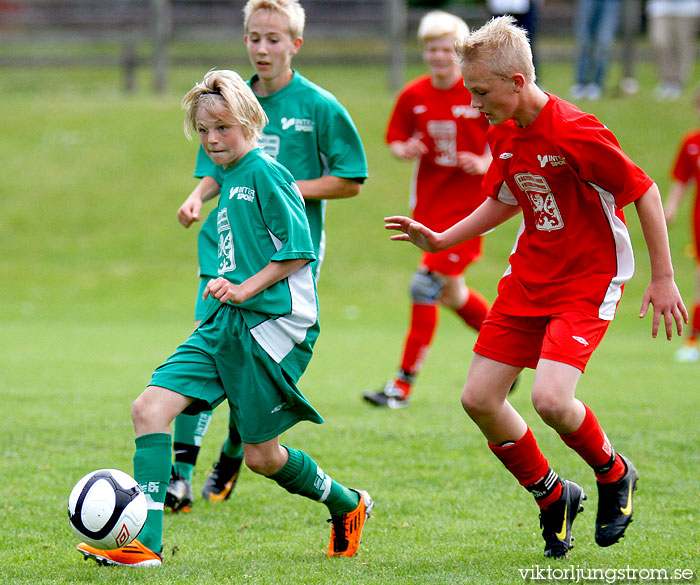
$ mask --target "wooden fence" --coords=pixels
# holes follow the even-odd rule
[[[163,92],[167,87],[168,68],[176,63],[168,48],[174,40],[226,40],[242,36],[242,9],[246,0],[0,0],[0,44],[9,44],[11,50],[0,53],[0,67],[26,66],[119,65],[123,70],[124,86],[127,91],[133,90],[136,68],[146,65],[152,66],[154,91]],[[307,14],[306,37],[339,37],[372,38],[383,46],[381,57],[388,66],[388,82],[393,89],[400,85],[405,61],[405,42],[409,34],[413,34],[420,18],[426,9],[408,8],[405,0],[302,0]],[[574,0],[547,0],[539,16],[540,33],[572,37]],[[119,56],[89,55],[78,57],[55,50],[50,54],[36,54],[36,44],[51,43],[53,47],[69,41],[119,43]],[[471,25],[483,23],[488,16],[483,4],[470,4],[462,0],[460,4],[450,5],[447,9],[460,15]],[[376,59],[377,55],[354,54],[344,58],[359,62]],[[136,48],[147,44],[151,56],[144,58]],[[639,6],[642,0],[624,0],[629,7]],[[325,59],[338,59],[337,54]]]

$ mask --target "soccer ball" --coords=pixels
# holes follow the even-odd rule
[[[115,469],[101,469],[87,474],[77,482],[69,495],[68,510],[71,528],[85,543],[102,550],[119,548],[125,546],[138,536],[145,523],[147,515],[147,506],[146,497],[136,481],[126,473]]]

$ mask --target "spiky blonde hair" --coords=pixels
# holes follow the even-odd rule
[[[502,16],[491,19],[480,28],[473,31],[460,41],[456,43],[455,49],[462,67],[467,67],[472,63],[482,63],[493,73],[500,76],[509,77],[516,73],[521,73],[527,82],[534,82],[536,77],[531,48],[526,31],[515,25],[515,19],[511,16]]]

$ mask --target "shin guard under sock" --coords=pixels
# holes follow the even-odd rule
[[[592,411],[584,404],[586,412],[581,426],[573,433],[560,435],[565,444],[578,453],[595,472],[597,480],[601,483],[611,483],[620,479],[626,471],[625,465],[621,458],[617,457],[615,451]]]
[[[515,442],[500,447],[489,443],[489,447],[522,486],[532,493],[539,507],[545,509],[553,502],[559,499],[562,490],[560,477],[550,468],[547,460],[541,452],[529,427],[524,436]]]
[[[160,552],[162,548],[163,515],[166,492],[170,477],[172,452],[171,435],[163,433],[152,433],[135,438],[136,450],[133,457],[134,473],[134,478],[138,483],[146,496],[148,509],[147,520],[138,538],[141,543],[155,552]]]
[[[332,515],[339,515],[350,512],[358,506],[359,496],[356,492],[345,487],[331,479],[307,454],[302,451],[290,448],[285,446],[290,455],[286,464],[269,478],[291,493],[298,494],[316,501],[325,503]]]

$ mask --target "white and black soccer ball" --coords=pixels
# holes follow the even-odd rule
[[[101,469],[87,474],[76,483],[69,496],[68,509],[71,528],[85,543],[103,550],[123,547],[137,537],[145,523],[147,515],[147,504],[145,495],[136,481],[126,473],[115,469]]]

